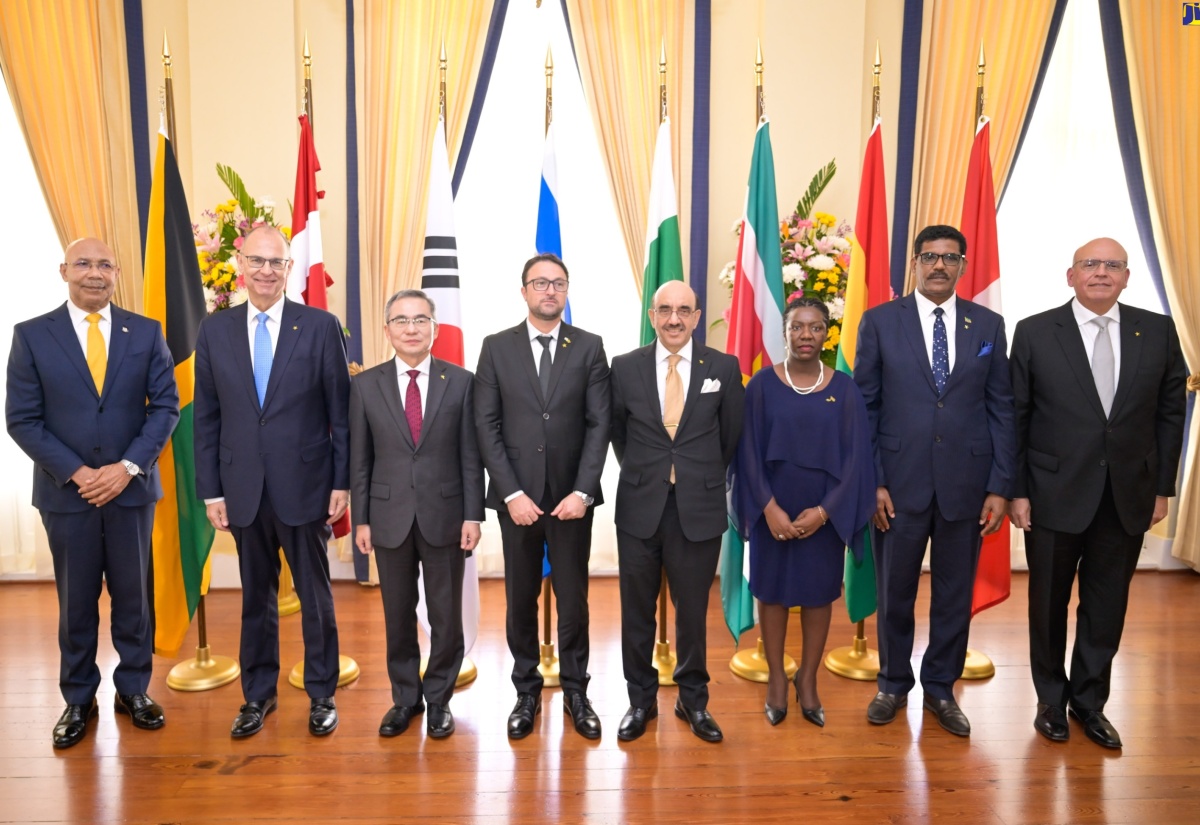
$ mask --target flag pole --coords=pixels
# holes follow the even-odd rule
[[[560,686],[560,666],[551,635],[552,600],[552,572],[543,578],[542,592],[543,614],[543,641],[540,646],[540,659],[538,670],[543,678],[544,686],[555,687]],[[553,118],[553,77],[554,71],[551,48],[548,46],[545,64],[545,82],[544,130],[547,134]]]
[[[865,619],[860,619],[856,624],[855,635],[851,646],[837,648],[829,652],[824,660],[825,668],[842,677],[863,681],[872,681],[877,678],[880,668],[878,652],[867,646],[865,634]],[[881,57],[879,44],[877,39],[874,59],[872,89],[872,124],[880,119],[880,89]]]
[[[986,654],[980,651],[968,648],[961,678],[969,680],[976,680],[989,678],[995,675],[996,670],[993,662]],[[980,121],[983,116],[985,97],[985,82],[986,64],[983,43],[981,39],[978,59],[975,114],[973,131],[978,129]]]
[[[734,674],[751,681],[766,683],[769,678],[769,668],[762,639],[759,635],[754,650],[743,650],[736,653],[730,661],[730,669]],[[765,99],[763,83],[763,59],[760,38],[756,46],[755,74],[756,78],[756,124],[760,122],[765,114]],[[790,680],[798,670],[795,660],[784,652],[784,674]]]
[[[291,615],[301,610],[301,603],[294,589],[292,575],[284,555],[280,549],[281,571],[278,592],[278,611],[280,616]],[[302,53],[303,73],[303,103],[304,113],[309,122],[309,128],[312,129],[312,108],[313,102],[311,78],[312,57],[306,29]],[[361,674],[360,667],[354,659],[344,654],[339,654],[339,675],[337,686],[343,687],[357,680]],[[288,681],[294,688],[304,689],[304,663],[302,659],[290,671]]]
[[[198,599],[195,615],[198,637],[196,653],[193,659],[176,664],[167,675],[166,682],[171,689],[184,692],[195,692],[214,689],[236,680],[240,675],[240,664],[232,657],[212,654],[207,639],[205,596],[202,592]],[[172,147],[176,147],[172,60],[167,34],[164,30],[162,60],[164,74],[163,119],[168,139]],[[211,565],[211,556],[207,564]]]

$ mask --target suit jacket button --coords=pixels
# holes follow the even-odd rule
[[[1103,467],[1107,465],[1107,463],[1105,459],[1101,459],[1099,463],[1101,467]]]
[[[92,449],[93,453],[99,453],[101,452],[101,448],[97,446]]]
[[[943,408],[944,406],[944,402],[939,400],[937,403],[937,407],[939,408]]]
[[[942,441],[942,437],[939,435],[940,436],[935,436],[935,442],[939,443]]]
[[[542,416],[544,420],[548,420],[550,417],[549,413],[543,413],[543,415]]]
[[[542,451],[543,453],[544,449],[542,445],[539,445],[537,448],[537,452],[541,453]]]
[[[265,418],[260,420],[260,426],[265,426],[267,422],[267,420]]]

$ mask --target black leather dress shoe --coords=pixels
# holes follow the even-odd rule
[[[324,736],[330,734],[337,728],[339,720],[334,698],[332,697],[312,698],[310,706],[309,732],[315,736]]]
[[[645,732],[647,722],[656,718],[658,714],[657,702],[647,708],[640,708],[631,706],[621,720],[617,734],[619,741],[632,741],[642,736]]]
[[[601,737],[601,724],[599,718],[585,694],[580,691],[565,691],[563,704],[564,712],[572,717],[575,729],[579,734],[589,739],[597,739]]]
[[[455,722],[449,707],[431,703],[430,702],[426,719],[427,723],[427,733],[431,738],[438,739],[449,737],[455,730]]]
[[[877,692],[876,696],[871,701],[867,710],[867,717],[869,722],[876,725],[888,724],[896,718],[898,710],[907,706],[907,695],[881,692]]]
[[[541,710],[541,699],[540,694],[519,693],[516,704],[508,719],[508,736],[513,739],[523,739],[533,731],[534,718]]]
[[[164,710],[145,693],[130,695],[116,695],[114,703],[114,709],[116,713],[129,715],[134,726],[141,729],[152,730],[161,728],[165,722]]]
[[[942,728],[955,735],[965,737],[970,735],[970,723],[953,698],[947,699],[937,699],[925,693],[923,704],[924,709],[933,713]]]
[[[811,709],[801,707],[802,716],[811,723],[822,728],[825,726],[825,716],[823,707],[819,706]]]
[[[256,734],[262,729],[264,717],[274,711],[277,706],[277,697],[273,696],[265,700],[248,702],[242,705],[231,729],[231,736],[235,738],[242,738]]]
[[[788,711],[788,707],[779,708],[775,708],[768,703],[764,705],[764,712],[768,721],[772,726],[776,726],[782,722],[787,717]]]
[[[1069,709],[1069,714],[1084,726],[1085,735],[1094,742],[1106,748],[1115,749],[1122,749],[1122,743],[1117,731],[1102,712],[1079,709],[1072,705]]]
[[[1034,721],[1034,727],[1041,735],[1055,742],[1063,742],[1068,741],[1070,732],[1067,717],[1063,709],[1057,706],[1039,703],[1037,714]]]
[[[83,739],[85,735],[88,721],[98,715],[98,706],[94,697],[89,704],[73,705],[67,705],[55,726],[53,730],[53,744],[56,749],[63,749],[72,747]]]
[[[412,718],[424,712],[425,706],[421,701],[413,706],[393,706],[385,715],[379,727],[379,736],[392,737],[405,733],[409,726]]]
[[[720,742],[723,738],[723,733],[711,715],[707,710],[696,711],[687,709],[682,703],[682,701],[677,699],[674,710],[676,716],[688,722],[693,733],[704,741],[713,742]]]

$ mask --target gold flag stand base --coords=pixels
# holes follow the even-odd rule
[[[867,646],[861,623],[851,646],[836,648],[828,653],[824,660],[825,668],[837,675],[858,681],[875,681],[881,668],[877,652]]]
[[[355,660],[345,655],[339,655],[339,678],[336,687],[344,687],[358,679],[361,674],[359,666]],[[304,662],[302,661],[293,667],[288,678],[289,684],[298,689],[304,689]]]
[[[978,680],[990,678],[995,675],[996,670],[994,664],[986,654],[976,650],[968,649],[961,678],[968,680]]]
[[[655,645],[655,652],[651,663],[658,673],[658,685],[663,686],[672,686],[676,684],[673,675],[677,662],[677,657],[671,650],[670,641],[658,641]]]
[[[281,592],[278,598],[278,615],[281,617],[293,615],[301,611],[301,603],[294,590],[285,594]]]
[[[462,687],[472,682],[476,679],[478,674],[476,666],[470,658],[464,656],[460,670],[455,682],[455,688]],[[423,679],[428,665],[428,656],[422,656],[420,664],[420,674]]]
[[[179,663],[171,669],[166,680],[168,687],[176,691],[195,692],[218,688],[236,680],[240,674],[240,664],[234,659],[224,655],[212,656],[209,646],[197,646],[195,659]]]
[[[730,663],[730,670],[736,675],[751,681],[762,683],[768,682],[769,667],[765,656],[763,643],[760,637],[754,651],[744,650],[735,654]],[[799,669],[794,659],[785,653],[784,658],[784,671],[788,679],[792,678]]]
[[[556,687],[560,686],[559,660],[555,653],[554,642],[543,642],[540,647],[540,662],[537,669],[542,676],[544,687]]]

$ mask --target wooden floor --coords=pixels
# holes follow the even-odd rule
[[[50,733],[63,704],[57,688],[56,603],[51,584],[11,584],[0,587],[0,821],[85,823],[436,822],[771,823],[775,822],[1138,823],[1200,822],[1200,577],[1187,573],[1138,573],[1108,714],[1124,738],[1124,752],[1106,751],[1088,741],[1074,722],[1069,744],[1044,741],[1031,727],[1036,699],[1029,679],[1023,575],[1014,576],[1014,597],[975,621],[971,643],[995,659],[998,675],[987,681],[959,684],[957,695],[974,728],[969,741],[950,736],[920,710],[919,688],[905,715],[887,727],[871,727],[864,714],[875,684],[849,681],[822,670],[819,684],[828,722],[823,731],[805,722],[796,710],[776,729],[763,718],[764,687],[735,677],[726,666],[733,651],[714,587],[709,626],[712,711],[727,735],[724,744],[704,744],[670,713],[676,690],[663,688],[659,704],[665,711],[637,743],[619,743],[614,733],[627,704],[620,664],[617,580],[592,579],[591,695],[605,727],[602,740],[589,743],[565,725],[559,692],[547,690],[535,734],[518,743],[507,740],[504,722],[514,700],[503,630],[504,595],[501,581],[482,582],[483,625],[473,655],[480,677],[454,697],[457,733],[446,741],[432,741],[416,726],[398,739],[380,739],[376,727],[390,704],[379,591],[341,582],[335,586],[342,650],[361,664],[362,679],[337,693],[341,727],[325,740],[308,736],[305,694],[282,683],[279,709],[255,738],[233,741],[227,731],[242,699],[237,683],[208,693],[173,693],[163,681],[174,661],[157,660],[150,693],[166,707],[167,726],[159,732],[141,732],[113,715],[111,673],[116,657],[102,631],[100,715],[83,743],[63,753],[52,750]],[[240,593],[222,590],[209,596],[210,638],[214,653],[236,654]],[[299,616],[282,619],[284,663],[302,658]],[[839,602],[830,647],[848,643],[852,632]],[[918,606],[918,657],[926,634],[927,579]],[[796,616],[790,638],[799,639]]]

